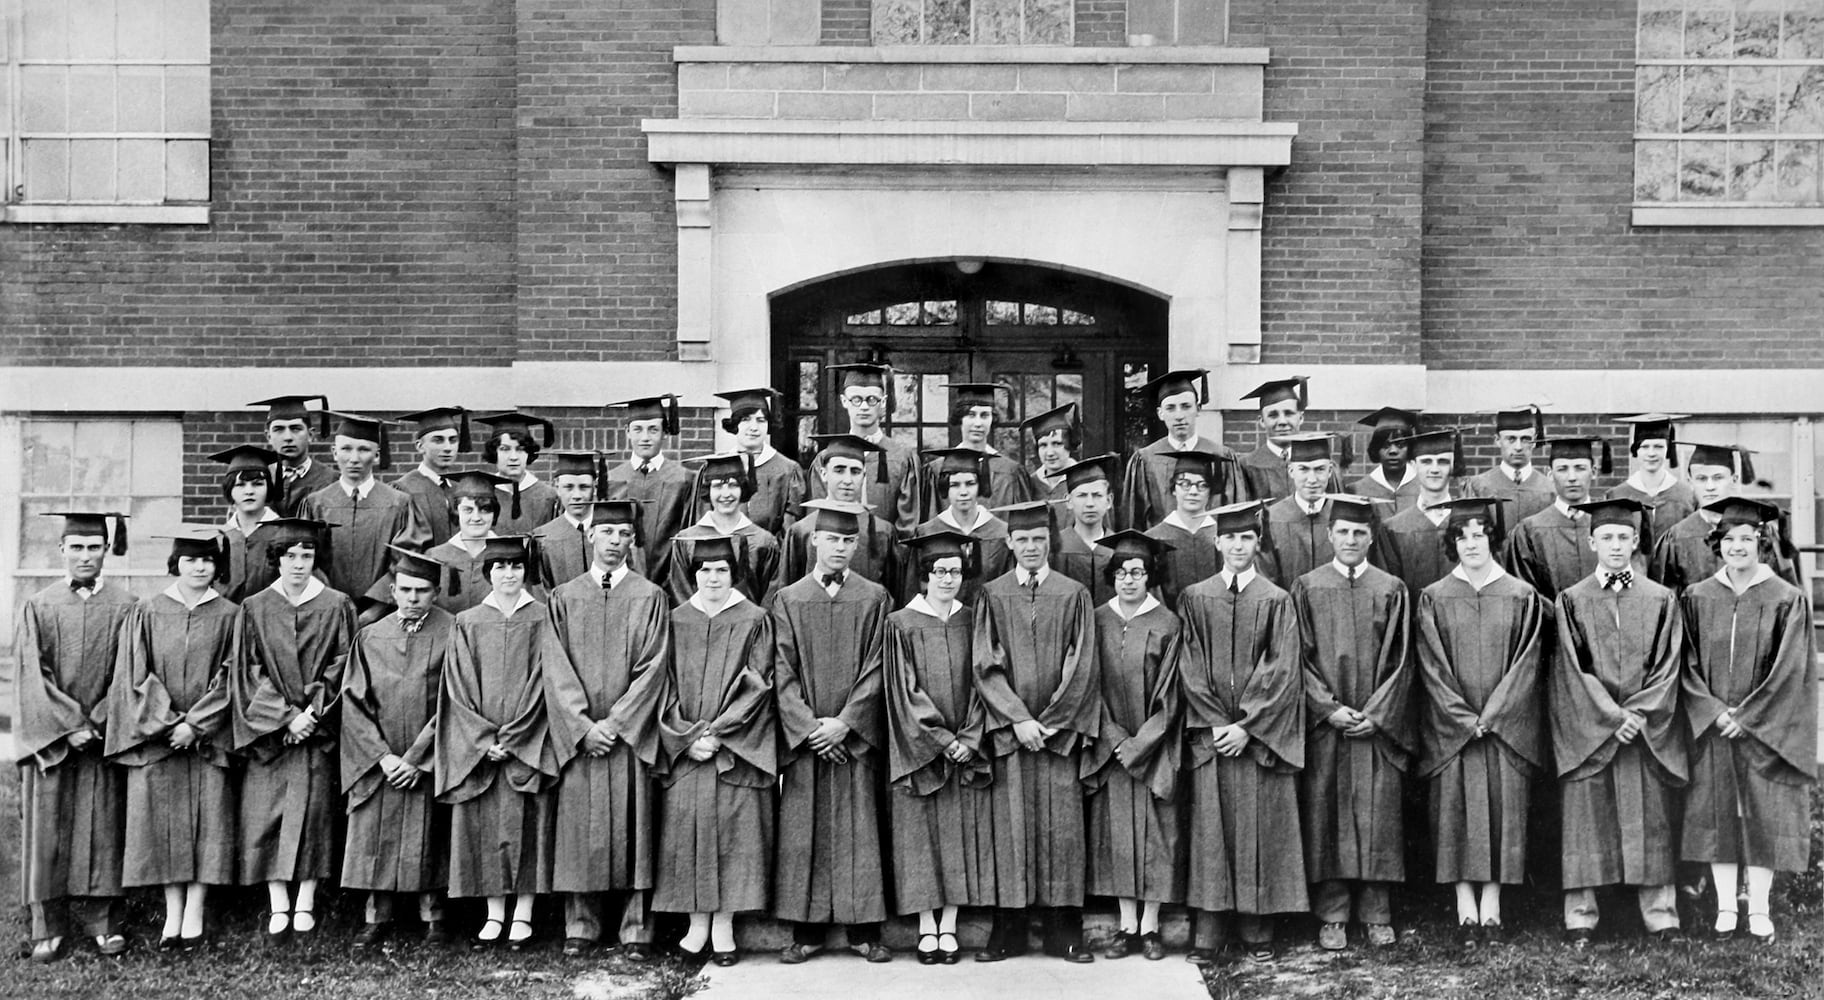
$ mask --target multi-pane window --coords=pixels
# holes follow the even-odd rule
[[[4,12],[5,72],[0,94],[5,124],[6,202],[26,205],[154,206],[202,203],[209,199],[210,81],[210,0],[0,0]]]
[[[872,0],[871,35],[875,45],[1071,45],[1073,40],[1073,0]]]
[[[1824,0],[1639,0],[1637,53],[1634,200],[1640,206],[1819,207],[1824,199]]]

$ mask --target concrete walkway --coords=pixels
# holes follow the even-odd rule
[[[704,967],[708,986],[695,996],[708,1000],[926,1000],[1015,1000],[1026,997],[1073,998],[1145,998],[1149,1000],[1209,1000],[1200,971],[1176,953],[1157,963],[1135,956],[1115,961],[1099,960],[1088,965],[1073,965],[1057,959],[1030,956],[989,964],[974,963],[969,954],[956,966],[920,966],[909,953],[899,952],[892,963],[873,965],[845,952],[820,954],[801,966],[781,965],[773,954],[744,955],[741,964],[730,968]]]

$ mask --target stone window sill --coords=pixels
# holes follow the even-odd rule
[[[1759,206],[1636,205],[1632,209],[1631,224],[1637,227],[1808,227],[1824,226],[1824,207]]]
[[[1040,46],[919,45],[915,46],[680,46],[673,49],[674,62],[808,63],[1017,64],[1215,64],[1266,65],[1270,59],[1268,48],[1206,46],[1106,47]]]
[[[13,204],[4,206],[0,221],[12,224],[93,224],[116,225],[207,225],[210,221],[211,205],[84,205]]]

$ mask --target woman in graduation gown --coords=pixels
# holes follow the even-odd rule
[[[1724,565],[1716,574],[1690,586],[1681,595],[1686,652],[1681,684],[1692,743],[1681,852],[1683,860],[1709,863],[1718,893],[1715,932],[1722,937],[1735,932],[1739,921],[1737,891],[1745,874],[1749,934],[1759,941],[1772,942],[1775,932],[1768,910],[1774,870],[1802,871],[1809,861],[1808,808],[1810,787],[1816,776],[1817,679],[1810,612],[1803,592],[1781,579],[1763,560],[1771,546],[1767,525],[1781,516],[1777,508],[1744,498],[1729,498],[1706,508],[1722,516],[1712,537]]]
[[[1186,842],[1181,835],[1177,774],[1182,756],[1182,721],[1176,672],[1180,645],[1180,620],[1148,591],[1157,584],[1167,544],[1130,529],[1102,540],[1113,551],[1103,574],[1117,596],[1096,609],[1095,620],[1103,709],[1098,739],[1084,757],[1088,802],[1089,893],[1118,899],[1119,932],[1104,955],[1121,959],[1139,948],[1150,961],[1162,959],[1165,953],[1158,925],[1162,903],[1182,903],[1185,897]]]
[[[988,759],[982,752],[983,708],[975,693],[971,660],[972,610],[957,599],[965,580],[976,571],[974,538],[946,529],[910,539],[921,591],[886,621],[885,660],[893,879],[900,914],[919,917],[918,959],[921,964],[955,964],[961,955],[955,929],[959,907],[995,905],[991,816],[981,791],[991,780]]]
[[[486,918],[474,944],[481,949],[505,939],[517,951],[534,935],[531,923],[535,895],[552,891],[554,859],[554,813],[549,789],[559,771],[558,757],[548,737],[542,657],[562,650],[545,635],[552,625],[546,607],[528,592],[528,573],[539,563],[526,535],[488,539],[481,560],[491,590],[479,604],[457,615],[452,661],[444,670],[433,756],[437,798],[451,807],[449,896],[486,898]],[[513,897],[509,926],[508,897]]]
[[[1216,549],[1215,519],[1210,513],[1214,498],[1223,495],[1227,479],[1227,459],[1203,452],[1181,452],[1173,455],[1174,467],[1170,481],[1171,493],[1177,507],[1159,523],[1149,528],[1144,534],[1167,544],[1168,549],[1161,563],[1161,578],[1156,582],[1161,600],[1169,610],[1176,612],[1180,594],[1189,587],[1216,574],[1224,565]]]
[[[936,479],[935,496],[942,506],[933,516],[915,529],[914,534],[919,536],[947,531],[966,535],[973,543],[974,576],[966,579],[956,599],[966,606],[974,605],[982,581],[999,577],[1012,567],[1007,541],[1008,527],[980,502],[993,497],[994,484],[988,455],[971,448],[929,449],[921,453],[932,460]],[[921,571],[908,565],[902,593],[923,594]]]
[[[501,485],[512,485],[505,478],[483,471],[470,471],[451,478],[451,490],[448,502],[451,520],[457,525],[457,534],[426,551],[427,557],[449,568],[435,601],[436,605],[454,616],[481,603],[493,590],[484,568],[484,556],[489,538],[493,537],[501,514]],[[377,590],[389,589],[391,581],[384,579],[375,585]],[[536,588],[530,590],[535,599],[543,597]],[[370,598],[383,599],[382,595],[370,594]]]
[[[334,719],[343,677],[356,635],[356,611],[350,597],[330,588],[315,575],[317,555],[328,550],[323,522],[285,518],[266,523],[268,558],[277,564],[278,580],[242,602],[230,680],[233,750],[247,759],[240,790],[238,876],[242,884],[266,884],[271,909],[265,933],[272,938],[315,931],[314,901],[318,879],[335,877],[340,861],[335,845],[339,780]]]
[[[747,456],[736,454],[707,456],[697,478],[709,507],[695,523],[679,531],[670,541],[671,555],[658,563],[670,566],[669,579],[653,581],[667,587],[675,603],[687,600],[696,590],[691,564],[695,539],[722,536],[733,537],[741,581],[737,586],[749,601],[763,602],[780,560],[779,539],[749,517],[744,507],[755,497],[756,481]]]
[[[225,548],[215,529],[205,528],[206,533],[175,537],[167,569],[178,581],[161,593],[142,599],[124,622],[111,690],[106,749],[110,759],[126,768],[127,804],[123,886],[164,886],[165,918],[158,946],[193,945],[202,939],[206,886],[234,884],[235,810],[228,751],[230,718],[227,668],[233,649],[239,608],[212,588],[227,565]]]
[[[278,493],[273,471],[279,461],[277,453],[256,446],[242,445],[215,454],[209,457],[228,466],[220,479],[220,491],[231,507],[224,529],[225,563],[221,566],[216,588],[236,604],[271,585],[277,575],[276,565],[267,556],[269,532],[263,526],[281,515],[270,503]]]
[[[738,563],[731,538],[697,538],[690,557],[698,591],[673,611],[670,689],[660,720],[660,768],[665,770],[661,825],[666,834],[660,845],[652,909],[661,912],[688,913],[691,925],[678,947],[687,955],[699,956],[709,947],[718,966],[737,962],[733,914],[766,908],[774,837],[773,793],[777,772],[777,740],[772,685],[773,626],[769,615],[735,589]]]
[[[1541,665],[1547,605],[1529,585],[1504,571],[1494,557],[1504,539],[1496,499],[1446,500],[1445,548],[1457,568],[1421,592],[1416,617],[1417,647],[1422,685],[1420,774],[1429,779],[1431,833],[1436,846],[1437,882],[1455,884],[1459,925],[1479,935],[1501,932],[1500,886],[1524,881],[1530,785],[1543,765]]]

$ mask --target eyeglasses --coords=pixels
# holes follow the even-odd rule
[[[1114,571],[1113,577],[1118,580],[1141,580],[1147,577],[1147,571],[1143,568],[1133,568],[1131,569],[1118,569]]]
[[[965,572],[959,568],[934,568],[929,571],[929,575],[933,578],[962,578]]]
[[[871,407],[882,405],[885,401],[885,397],[880,394],[848,394],[843,398],[848,404]]]

